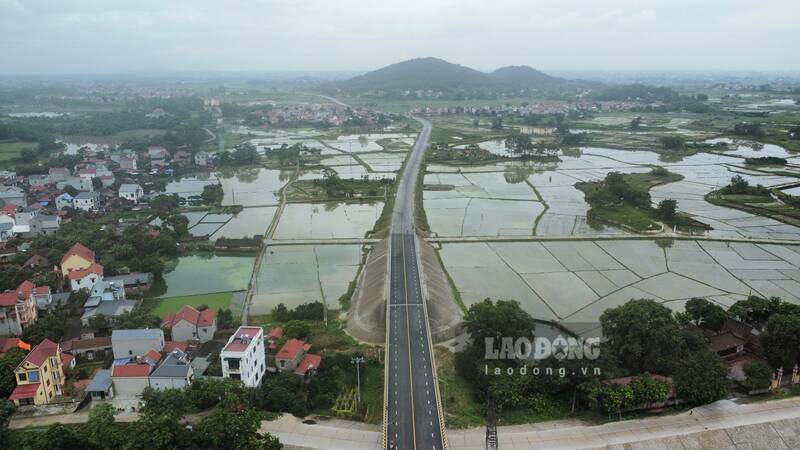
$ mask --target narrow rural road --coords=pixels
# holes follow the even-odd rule
[[[416,119],[423,124],[423,128],[407,160],[402,176],[399,181],[391,223],[390,266],[390,288],[387,310],[387,339],[385,417],[383,437],[387,449],[420,449],[435,450],[447,448],[434,365],[427,313],[421,288],[414,217],[415,188],[417,177],[431,131],[431,124],[428,120]]]

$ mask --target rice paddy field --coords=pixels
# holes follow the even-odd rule
[[[268,248],[265,253],[253,292],[250,315],[268,314],[277,304],[282,303],[289,309],[301,304],[316,301],[324,302],[330,309],[339,309],[338,299],[348,290],[349,284],[355,277],[362,259],[362,245],[282,245]]]
[[[800,246],[787,245],[675,240],[665,245],[652,240],[605,240],[597,241],[502,242],[454,243],[442,244],[440,253],[445,266],[467,306],[486,298],[518,300],[537,320],[562,321],[565,325],[596,322],[605,309],[619,305],[633,298],[652,298],[677,311],[682,311],[685,301],[693,297],[705,297],[727,307],[749,295],[778,296],[789,302],[800,304]]]

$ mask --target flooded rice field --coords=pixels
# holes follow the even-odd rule
[[[684,302],[693,297],[705,297],[727,307],[748,295],[778,296],[789,302],[800,304],[800,247],[762,244],[707,241],[673,241],[659,246],[655,241],[639,240],[610,240],[606,241],[581,241],[443,244],[440,253],[444,264],[467,306],[488,297],[495,299],[515,299],[537,319],[577,322],[594,322],[605,309],[622,304],[633,298],[652,298],[675,310],[683,310]]]

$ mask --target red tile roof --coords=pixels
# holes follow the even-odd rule
[[[67,353],[63,353],[62,352],[61,357],[62,366],[66,367],[70,365],[71,362],[75,359],[73,355]]]
[[[58,344],[48,339],[44,339],[40,344],[33,348],[33,349],[27,356],[23,362],[29,362],[39,367],[43,364],[48,357],[55,357],[58,352]]]
[[[307,344],[303,341],[298,339],[289,339],[281,348],[276,355],[276,359],[294,359],[298,353],[302,350],[306,350],[310,348],[309,344],[307,349],[306,346]]]
[[[151,366],[147,364],[129,364],[125,365],[121,365],[113,366],[112,371],[112,377],[144,377],[148,376],[150,372]]]
[[[295,369],[294,373],[298,375],[305,375],[309,369],[317,369],[321,362],[321,356],[315,355],[307,354]]]
[[[164,353],[171,353],[174,349],[179,349],[182,351],[186,352],[188,348],[188,343],[184,342],[166,341],[164,347]]]
[[[153,363],[157,363],[161,358],[161,354],[152,348],[151,350],[146,353],[143,357],[143,360],[149,360],[153,362]]]
[[[213,324],[215,317],[214,311],[210,309],[199,311],[189,305],[183,306],[176,314],[167,313],[161,323],[161,327],[166,327],[170,328],[179,322],[184,320],[198,327],[206,326],[210,326]]]
[[[70,280],[80,280],[89,275],[89,274],[93,274],[104,275],[104,267],[97,263],[92,263],[87,269],[83,270],[78,270],[70,272],[68,276]]]
[[[90,249],[86,247],[80,243],[76,243],[66,252],[62,258],[61,263],[63,264],[67,258],[73,255],[77,255],[89,261],[93,262],[95,259],[95,253]]]
[[[250,345],[242,343],[240,339],[243,337],[247,337],[254,339],[260,333],[264,333],[261,327],[251,327],[243,326],[238,328],[233,337],[233,341],[224,347],[223,351],[240,352],[244,351]]]
[[[24,399],[34,397],[41,383],[32,383],[30,384],[18,385],[14,390],[8,400]]]
[[[35,287],[33,283],[27,280],[26,280],[22,283],[21,283],[17,289],[17,294],[20,299],[25,299],[29,297],[31,292]]]
[[[15,338],[0,338],[0,354],[6,353],[14,348],[17,348],[18,343],[20,338]]]
[[[39,295],[45,295],[50,294],[51,291],[49,286],[41,286],[39,287],[35,287],[34,290],[34,294]]]
[[[6,292],[4,293],[0,293],[0,307],[12,307],[16,305],[18,300],[17,292]]]
[[[284,336],[284,331],[282,327],[274,327],[268,331],[267,336],[269,338],[273,338],[278,339]]]
[[[73,339],[62,342],[62,351],[68,351],[99,348],[108,348],[112,347],[111,338],[109,337],[98,337],[100,338],[84,339]]]
[[[10,216],[14,216],[18,207],[17,205],[8,203],[10,204],[5,204],[1,209],[0,207],[0,212]]]

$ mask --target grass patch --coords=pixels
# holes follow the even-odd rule
[[[384,200],[384,194],[389,192],[391,183],[387,183],[379,180],[345,179],[339,179],[334,187],[330,189],[326,186],[324,181],[316,180],[297,180],[292,183],[286,189],[287,201],[315,202],[313,201],[350,201],[359,199]]]
[[[483,425],[485,421],[483,413],[483,406],[477,403],[473,397],[471,388],[463,377],[456,372],[454,364],[455,356],[452,352],[440,347],[435,347],[435,356],[437,376],[444,382],[439,385],[447,428],[464,428]]]
[[[762,196],[746,194],[723,194],[719,191],[714,191],[707,194],[704,198],[707,202],[719,206],[741,210],[753,214],[769,218],[792,225],[800,226],[800,208],[794,205],[794,200],[788,195],[778,190],[772,190],[778,197],[786,203],[782,203],[767,195]]]
[[[163,317],[166,313],[174,313],[180,310],[185,304],[196,308],[201,305],[206,305],[215,311],[220,308],[225,309],[229,309],[234,292],[220,292],[222,293],[203,294],[177,297],[161,298],[153,298],[145,299],[143,303],[143,308],[147,308],[151,313],[159,317]],[[234,311],[234,316],[241,313]]]

